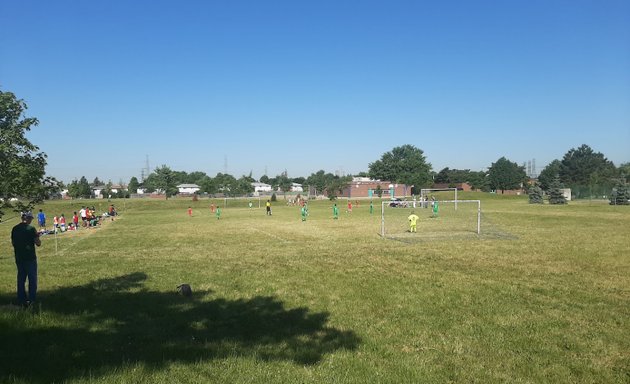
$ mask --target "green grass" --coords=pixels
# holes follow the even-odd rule
[[[339,200],[340,220],[333,221],[330,201],[311,202],[309,220],[301,222],[298,207],[284,207],[281,199],[274,205],[273,216],[266,216],[263,208],[247,209],[247,201],[229,201],[219,221],[210,213],[208,200],[114,201],[122,215],[98,229],[58,235],[56,253],[54,236],[45,236],[39,250],[39,302],[34,311],[17,310],[8,304],[15,301],[15,267],[8,234],[16,218],[0,224],[0,295],[0,383],[91,382],[118,383],[338,383],[503,382],[628,383],[630,377],[630,209],[599,202],[573,202],[567,206],[529,205],[525,198],[463,193],[459,199],[482,199],[482,236],[435,236],[441,224],[452,219],[446,209],[436,220],[423,210],[414,242],[380,238],[380,204],[370,216],[367,201],[346,215],[345,200]],[[54,213],[72,214],[83,201],[46,203],[43,207],[50,219]],[[195,296],[189,300],[174,293],[178,284],[191,283]],[[187,206],[194,208],[194,217],[187,217]]]

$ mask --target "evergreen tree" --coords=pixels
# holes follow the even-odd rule
[[[549,187],[548,193],[549,197],[549,204],[567,204],[567,201],[562,191],[563,186],[560,181],[560,179],[557,175],[552,182]]]
[[[529,196],[529,203],[532,204],[542,204],[544,203],[543,196],[543,191],[541,187],[537,185],[535,185],[530,188],[528,192]]]
[[[538,176],[538,182],[540,186],[544,191],[548,190],[550,185],[553,181],[554,177],[558,176],[560,172],[561,164],[560,160],[555,159],[550,163],[542,170]]]
[[[612,193],[610,197],[610,205],[630,205],[630,190],[627,184],[624,179],[619,179],[616,185],[613,189]]]

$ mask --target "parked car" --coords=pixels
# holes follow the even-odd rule
[[[408,202],[400,198],[395,198],[391,200],[389,204],[390,207],[401,207],[405,208],[408,207]]]

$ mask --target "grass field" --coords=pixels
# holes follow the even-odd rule
[[[603,202],[572,202],[567,206],[529,205],[526,198],[464,193],[458,198],[482,200],[482,236],[433,236],[441,223],[449,220],[446,210],[435,220],[422,210],[417,234],[403,234],[405,241],[380,238],[380,204],[370,216],[367,201],[345,214],[345,200],[339,200],[340,219],[333,221],[330,201],[311,202],[309,220],[301,222],[299,208],[283,206],[282,196],[274,206],[273,216],[266,216],[263,208],[248,209],[246,201],[229,201],[219,221],[209,210],[209,200],[114,201],[122,216],[97,228],[57,236],[44,236],[39,252],[39,300],[33,311],[15,310],[15,268],[9,233],[17,218],[0,223],[0,367],[0,382],[5,383],[372,383],[626,383],[630,382],[630,207],[610,206]],[[50,221],[53,213],[73,214],[82,201],[43,204]],[[176,294],[176,285],[189,282],[195,292],[191,300]],[[187,206],[193,206],[193,217],[187,217]]]

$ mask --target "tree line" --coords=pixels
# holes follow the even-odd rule
[[[5,209],[18,210],[28,209],[44,199],[52,196],[66,186],[54,178],[45,174],[46,154],[24,136],[33,127],[39,125],[36,118],[23,116],[28,106],[11,92],[0,91],[0,219]],[[416,194],[423,188],[429,188],[436,183],[454,185],[467,182],[474,189],[484,191],[502,191],[523,188],[530,183],[523,167],[503,156],[490,165],[487,171],[476,171],[445,168],[435,173],[421,149],[408,143],[383,154],[380,158],[368,164],[368,170],[355,175],[412,186],[411,193]],[[565,187],[571,188],[577,198],[604,194],[626,189],[626,177],[630,175],[630,163],[624,163],[617,167],[603,155],[585,144],[577,148],[572,148],[560,159],[554,160],[542,170],[535,185],[547,192],[557,179]],[[165,164],[155,169],[142,183],[135,176],[130,179],[126,189],[116,193],[113,197],[127,197],[141,187],[147,192],[160,191],[168,196],[176,194],[178,184],[197,184],[202,192],[210,194],[222,193],[228,196],[241,196],[253,192],[252,182],[256,181],[251,174],[237,178],[228,174],[218,173],[212,178],[202,171],[187,172],[173,170]],[[351,183],[352,175],[341,176],[320,170],[307,177],[289,178],[286,171],[274,177],[262,176],[258,181],[272,185],[273,189],[289,192],[293,182],[311,187],[319,194],[326,192],[329,197],[335,198]],[[68,194],[73,197],[91,197],[92,187],[101,181],[96,177],[92,185],[83,176],[67,185]],[[104,193],[110,196],[113,184],[109,181],[105,184]]]

